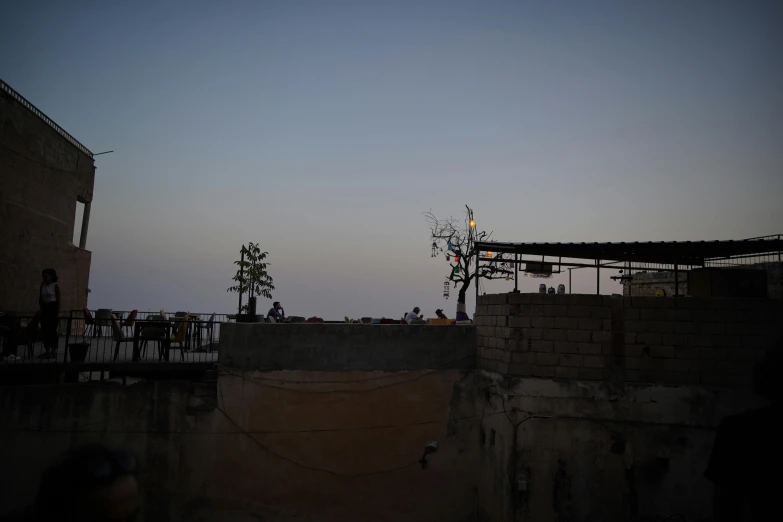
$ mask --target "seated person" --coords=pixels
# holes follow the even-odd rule
[[[267,318],[272,322],[287,322],[284,310],[282,307],[280,302],[274,302],[272,307],[267,314]]]
[[[435,313],[436,313],[437,318],[442,319],[448,319],[446,315],[444,314],[442,309],[437,309]]]
[[[420,311],[420,307],[414,307],[412,311],[407,313],[404,318],[407,324],[412,324],[414,320],[421,319],[423,319],[423,315],[421,316],[419,315]]]

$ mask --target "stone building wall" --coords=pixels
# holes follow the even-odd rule
[[[748,384],[754,361],[758,360],[781,339],[783,320],[783,303],[776,300],[617,297],[594,295],[499,294],[482,297],[476,314],[478,367],[508,375],[665,384],[722,385]]]
[[[482,447],[478,475],[479,500],[484,520],[496,522],[511,520],[662,520],[685,516],[690,520],[711,520],[712,485],[703,477],[719,422],[726,416],[762,406],[765,402],[750,391],[752,365],[780,343],[783,306],[776,300],[633,298],[587,295],[500,294],[480,297],[476,316],[477,340],[476,410],[482,417]]]
[[[82,308],[86,305],[91,253],[73,244],[73,238],[77,201],[88,202],[92,200],[95,169],[93,159],[78,149],[37,116],[5,92],[0,89],[0,224],[0,310],[27,311],[36,310],[42,269],[51,267],[57,269],[63,296],[62,311]]]

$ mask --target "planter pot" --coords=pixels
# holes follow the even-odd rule
[[[84,362],[87,354],[91,344],[82,342],[83,343],[70,343],[68,346],[69,357],[72,362]]]
[[[256,310],[257,298],[255,297],[250,297],[248,303],[248,311],[250,316],[256,316]]]

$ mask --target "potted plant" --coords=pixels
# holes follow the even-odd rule
[[[253,322],[258,321],[259,317],[256,313],[256,300],[259,295],[268,299],[272,298],[271,291],[275,289],[272,278],[267,272],[268,263],[264,262],[269,252],[262,252],[258,244],[250,242],[247,246],[243,245],[240,251],[241,259],[233,263],[239,267],[233,279],[236,284],[228,288],[227,291],[239,293],[239,310],[237,316],[237,322]],[[248,294],[248,303],[242,306],[242,296]]]

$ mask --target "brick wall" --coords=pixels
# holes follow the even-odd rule
[[[487,295],[479,298],[475,320],[477,327],[477,361],[479,368],[514,376],[683,385],[749,386],[753,363],[782,340],[783,303],[777,300],[622,297],[618,296],[582,295],[512,294]]]

